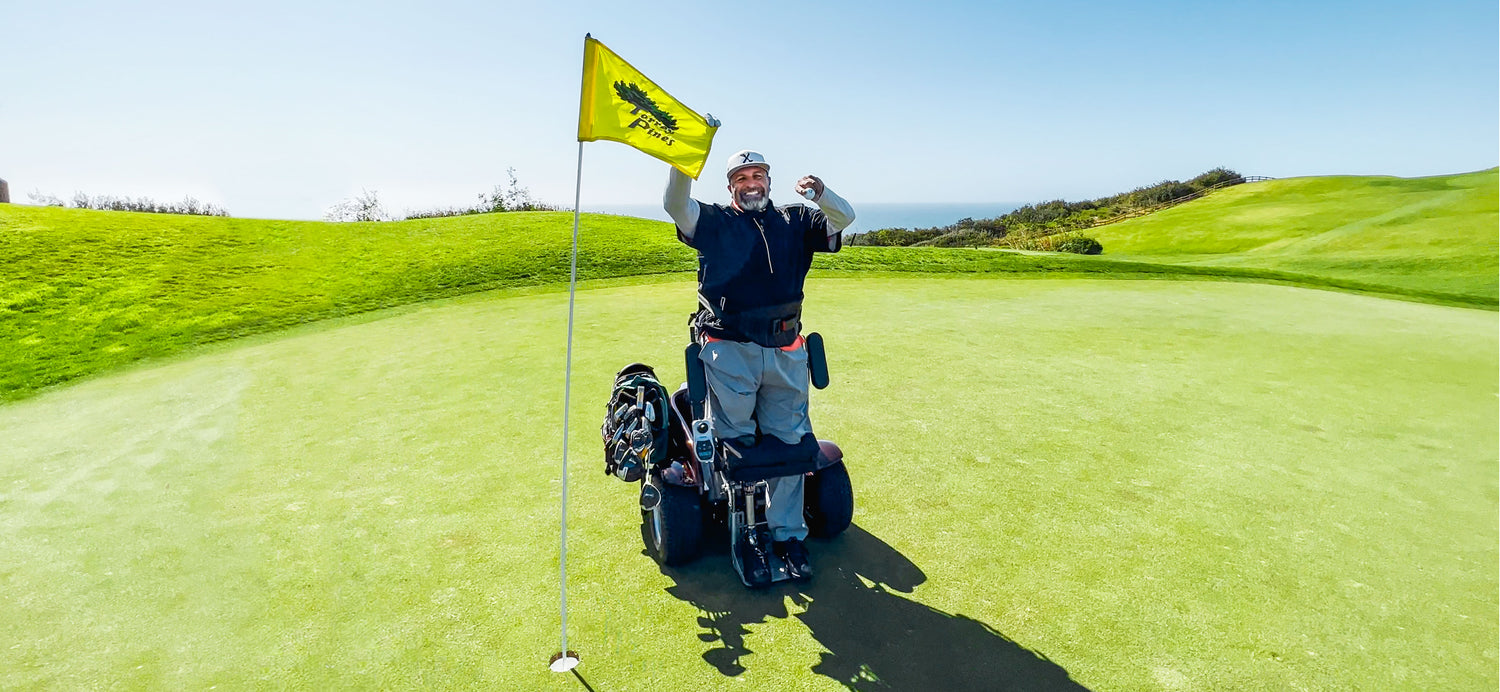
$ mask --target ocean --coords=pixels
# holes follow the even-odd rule
[[[997,217],[1019,208],[1021,204],[1005,203],[856,203],[851,201],[856,213],[856,221],[848,231],[855,233],[888,228],[925,228],[945,226],[966,218],[980,219]],[[663,221],[671,220],[659,204],[626,204],[622,205],[584,205],[583,211],[639,217]]]

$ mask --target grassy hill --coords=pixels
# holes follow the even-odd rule
[[[555,291],[567,281],[573,215],[566,212],[519,212],[397,222],[340,224],[185,216],[0,205],[0,401],[23,398],[40,389],[147,358],[171,355],[199,345],[303,323],[482,290],[525,287]],[[1097,229],[1107,256],[1014,253],[987,249],[851,247],[815,262],[816,272],[867,275],[876,272],[1033,276],[1189,276],[1297,283],[1494,309],[1496,305],[1496,170],[1464,175],[1408,180],[1385,178],[1310,178],[1238,186],[1157,215]],[[641,219],[589,214],[582,218],[579,278],[631,283],[694,270],[694,253],[677,242],[669,224]]]
[[[0,205],[0,377],[0,399],[17,397],[36,389],[146,357],[167,355],[200,344],[321,319],[492,288],[567,282],[571,213],[498,214],[405,222],[340,224],[178,216]],[[693,269],[692,255],[674,243],[662,223],[621,217],[591,218],[580,258],[580,274],[593,278],[632,276]]]
[[[997,217],[985,219],[966,218],[945,226],[925,228],[888,228],[861,233],[848,239],[851,245],[885,246],[996,247],[1022,250],[1072,252],[1079,254],[1099,254],[1099,244],[1084,234],[1099,224],[1147,214],[1173,204],[1185,203],[1226,186],[1242,184],[1248,179],[1234,171],[1219,166],[1185,182],[1170,180],[1105,197],[1070,202],[1060,199],[1025,205]]]
[[[146,358],[170,355],[194,346],[313,321],[488,289],[566,285],[573,215],[563,212],[519,212],[383,223],[331,223],[257,220],[0,205],[0,401],[24,397],[39,389]],[[653,276],[695,271],[694,252],[677,242],[669,224],[641,219],[591,214],[583,216],[578,275],[585,280],[649,281]],[[1086,263],[1075,257],[903,248],[855,248],[818,262],[821,271],[959,273],[1015,272],[1037,273],[1197,272],[1110,261]]]
[[[1493,305],[1497,297],[1500,214],[1500,173],[1492,169],[1466,174],[1408,179],[1388,177],[1320,177],[1277,180],[1230,187],[1200,200],[1137,219],[1094,229],[1093,235],[1104,244],[1106,254],[1116,259],[1215,267],[1250,268],[1384,285],[1400,290],[1434,291],[1478,298]]]

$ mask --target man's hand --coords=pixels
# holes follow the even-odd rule
[[[797,181],[794,187],[794,191],[801,196],[805,191],[810,189],[814,191],[814,195],[811,199],[815,201],[823,195],[825,188],[824,184],[818,177],[811,175],[807,175]]]
[[[717,128],[721,126],[720,121],[716,119],[710,114],[704,114],[707,116],[705,118],[707,126],[711,128]]]

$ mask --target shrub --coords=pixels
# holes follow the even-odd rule
[[[418,219],[516,211],[560,211],[558,206],[546,204],[534,199],[527,188],[520,186],[513,167],[506,170],[509,181],[508,186],[496,185],[490,193],[480,193],[478,204],[468,207],[454,207],[409,211],[404,214],[404,219]]]
[[[1070,211],[1066,202],[1062,200],[1054,200],[1034,205],[1027,205],[1017,209],[1004,217],[1019,223],[1025,224],[1044,225],[1067,216]]]
[[[354,197],[342,200],[331,207],[325,212],[324,220],[332,222],[388,221],[392,218],[386,211],[378,198],[378,192],[374,191],[363,190],[360,194]]]
[[[1198,189],[1203,189],[1226,183],[1235,184],[1244,182],[1243,176],[1232,170],[1221,166],[1194,177],[1187,184]]]
[[[181,203],[162,203],[146,197],[135,198],[106,195],[92,195],[82,192],[75,192],[72,201],[73,208],[112,211],[124,211],[150,213],[161,213],[228,217],[229,213],[220,206],[201,202],[190,196],[185,197]],[[42,193],[38,190],[33,190],[27,194],[33,204],[48,206],[63,207],[67,206],[63,201],[54,195]]]
[[[1008,223],[1004,217],[975,220],[971,218],[965,218],[955,224],[948,226],[944,230],[950,232],[962,230],[972,230],[991,237],[1000,237],[1006,235],[1008,231]]]
[[[912,230],[901,228],[890,228],[851,235],[845,238],[845,244],[853,246],[907,246],[936,238],[945,232],[941,229],[928,229]]]
[[[915,246],[934,247],[984,247],[992,244],[992,238],[984,233],[970,229],[962,229],[942,234],[932,239],[914,244]]]
[[[1087,255],[1098,255],[1102,253],[1102,245],[1096,240],[1086,236],[1075,234],[1062,235],[1049,237],[1053,251]]]
[[[1149,206],[1163,204],[1192,194],[1197,191],[1188,185],[1177,181],[1164,181],[1148,187],[1138,188],[1130,193],[1128,200],[1133,206]]]
[[[65,203],[54,195],[43,193],[38,189],[34,189],[27,193],[29,199],[33,204],[52,207],[65,207]]]

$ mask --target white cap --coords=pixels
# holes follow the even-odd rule
[[[730,156],[727,163],[726,178],[732,177],[735,171],[748,166],[758,166],[764,168],[768,175],[770,171],[770,166],[759,152],[748,150],[742,150]]]

